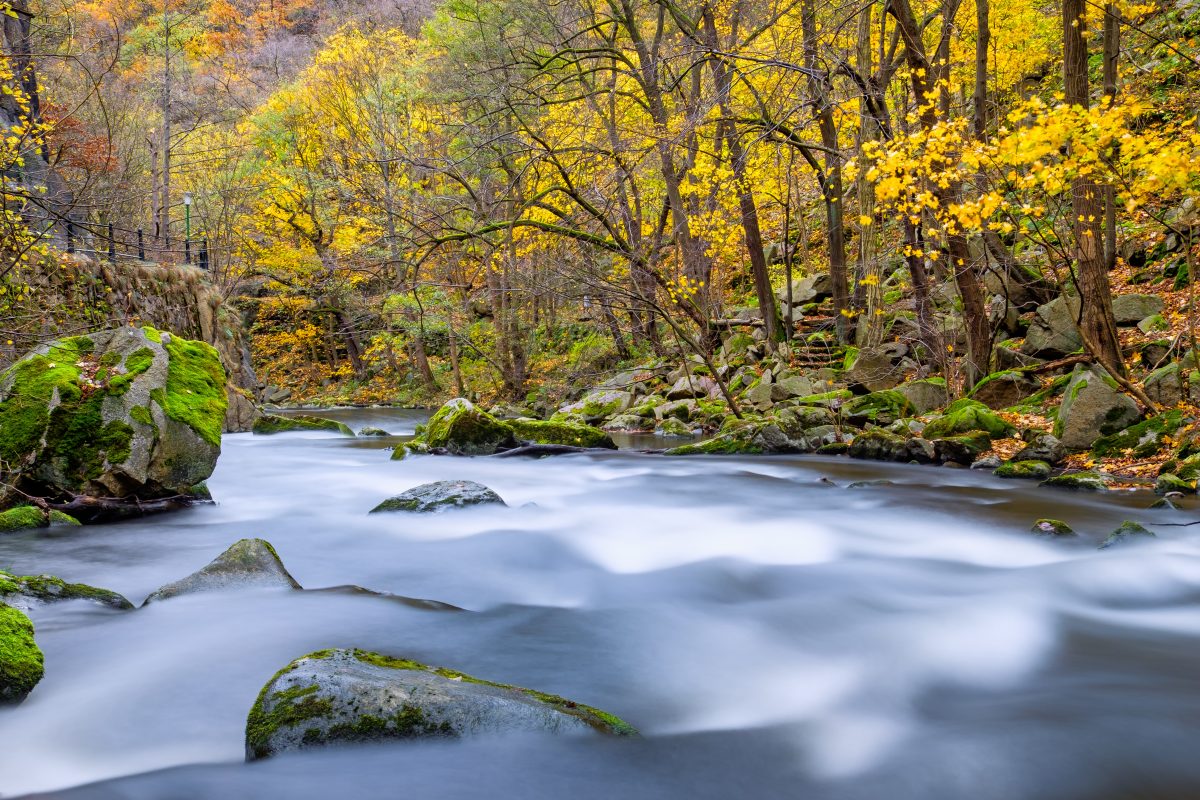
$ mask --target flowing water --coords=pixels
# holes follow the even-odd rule
[[[1189,521],[1193,513],[1146,511],[1147,493],[1062,494],[969,471],[804,457],[664,457],[631,451],[536,460],[428,457],[389,461],[388,441],[298,433],[267,437],[229,435],[211,486],[217,505],[105,527],[0,537],[0,566],[112,588],[138,603],[156,587],[200,568],[239,537],[266,537],[306,589],[348,584],[456,605],[465,611],[430,610],[363,594],[254,591],[191,595],[124,614],[73,601],[33,611],[47,676],[22,706],[0,710],[0,795],[45,792],[56,798],[613,798],[778,798],[944,800],[1200,798],[1200,527],[1157,527],[1158,541],[1098,552],[1095,544],[1125,518],[1154,523]],[[329,647],[360,647],[558,694],[611,711],[641,728],[641,739],[505,737],[323,749],[243,764],[245,716],[262,685],[291,658]],[[426,515],[367,515],[382,498],[423,482],[448,478],[474,479],[497,490],[511,506]],[[411,434],[416,413],[343,411],[343,420]],[[1027,532],[1041,515],[1065,519],[1083,534],[1077,542],[1043,541]],[[884,478],[894,484],[846,488],[853,481]]]

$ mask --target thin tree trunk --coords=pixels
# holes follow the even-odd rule
[[[1105,6],[1103,33],[1103,93],[1112,103],[1116,101],[1118,89],[1118,65],[1120,45],[1120,32],[1119,11],[1115,4],[1110,3]],[[1104,187],[1104,262],[1107,270],[1112,270],[1116,265],[1116,211],[1114,187],[1110,184]]]

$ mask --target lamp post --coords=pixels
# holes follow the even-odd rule
[[[190,223],[191,209],[193,202],[193,196],[191,192],[185,192],[183,197],[185,208],[185,262],[191,264],[190,243]]]

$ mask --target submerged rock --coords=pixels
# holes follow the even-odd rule
[[[463,480],[444,480],[420,485],[384,501],[372,509],[370,513],[403,511],[414,512],[440,512],[447,509],[486,504],[506,505],[501,497],[488,487],[475,482]]]
[[[22,702],[44,676],[43,655],[34,638],[34,628],[28,617],[21,611],[0,602],[0,704],[14,704]]]
[[[1073,529],[1066,523],[1055,519],[1044,518],[1036,521],[1032,527],[1031,532],[1038,536],[1055,537],[1072,537],[1077,535]]]
[[[130,601],[118,593],[84,584],[66,582],[59,578],[47,575],[31,576],[18,576],[4,570],[0,570],[0,601],[12,606],[25,609],[39,604],[73,600],[86,600],[120,610],[130,610],[134,607]]]
[[[248,588],[268,588],[301,589],[300,585],[287,571],[275,550],[267,541],[255,538],[239,540],[202,569],[184,578],[165,585],[147,597],[143,605],[186,594]]]
[[[325,650],[299,658],[275,675],[262,690],[247,718],[246,753],[250,761],[287,751],[343,743],[523,732],[527,733],[636,735],[630,724],[602,711],[553,695],[483,680],[458,672],[360,650]]]
[[[1031,460],[1017,461],[1013,460],[1002,464],[993,472],[996,477],[1014,479],[1033,479],[1044,480],[1050,477],[1052,469],[1048,463],[1038,460]]]
[[[1065,474],[1050,478],[1038,485],[1045,487],[1091,492],[1101,492],[1106,491],[1111,480],[1109,477],[1095,472],[1086,471]]]
[[[1125,521],[1102,542],[1098,549],[1106,549],[1116,546],[1128,544],[1135,541],[1156,538],[1155,534],[1136,522],[1130,521]]]
[[[357,436],[372,437],[385,437],[390,435],[388,431],[372,426],[361,427],[358,432]]]
[[[254,421],[252,428],[253,433],[259,435],[270,435],[283,432],[302,431],[328,431],[335,432],[354,437],[354,432],[346,425],[337,421],[317,416],[301,414],[287,416],[272,414],[263,414]]]
[[[31,495],[65,503],[79,496],[110,499],[109,507],[125,503],[136,512],[139,502],[186,495],[188,488],[210,477],[217,460],[227,404],[225,374],[216,350],[208,345],[148,329],[124,328],[62,339],[34,350],[0,375],[0,482]]]

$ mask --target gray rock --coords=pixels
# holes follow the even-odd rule
[[[1027,332],[1025,342],[1021,349],[1024,354],[1045,358],[1055,358],[1064,356],[1079,350],[1083,344],[1075,321],[1079,311],[1079,301],[1076,297],[1061,296],[1050,302],[1037,308],[1034,319]]]
[[[368,426],[361,428],[358,432],[358,436],[371,437],[383,437],[391,435],[387,431],[376,427]]]
[[[1146,378],[1144,382],[1145,391],[1150,399],[1164,406],[1173,407],[1180,404],[1200,401],[1200,371],[1196,367],[1195,353],[1189,353],[1182,358],[1153,371]],[[1186,386],[1183,380],[1186,374]]]
[[[798,306],[832,297],[833,290],[831,276],[826,272],[814,274],[800,279],[794,280],[792,284],[792,306]],[[786,305],[787,299],[787,291],[786,286],[777,292],[777,297],[781,305]]]
[[[907,441],[904,437],[876,428],[861,433],[854,437],[848,452],[851,458],[885,461],[903,461],[908,460]]]
[[[814,390],[812,381],[806,377],[798,375],[793,375],[781,379],[778,383],[778,385],[787,398],[807,396],[813,394]]]
[[[631,392],[619,390],[603,390],[591,393],[578,401],[565,405],[558,409],[558,414],[565,415],[578,415],[591,425],[595,423],[630,409],[633,397]]]
[[[650,420],[633,414],[619,414],[601,425],[602,429],[609,431],[621,431],[640,432],[652,430],[654,426]]]
[[[905,396],[908,400],[916,414],[925,414],[931,411],[945,407],[949,401],[949,394],[944,379],[924,379],[906,382],[897,386],[896,390]]]
[[[75,600],[83,600],[119,610],[132,610],[133,606],[130,601],[118,593],[84,584],[69,583],[51,575],[25,576],[15,575],[5,570],[0,570],[0,602],[25,611],[44,604]]]
[[[211,475],[217,460],[227,404],[225,375],[218,353],[208,345],[146,329],[123,328],[63,339],[35,349],[0,375],[0,482],[37,496],[68,500],[77,495],[121,499],[135,512],[139,502],[182,495]]]
[[[1121,546],[1140,541],[1156,538],[1155,534],[1138,523],[1131,521],[1125,521],[1102,542],[1098,549],[1108,549],[1115,546]]]
[[[1055,433],[1066,448],[1079,450],[1088,449],[1097,439],[1123,430],[1141,419],[1141,413],[1133,400],[1117,390],[1115,382],[1099,367],[1089,369],[1080,367],[1074,373],[1061,402],[1055,427]]]
[[[691,377],[685,376],[680,377],[668,391],[666,396],[668,400],[677,400],[701,397],[709,397],[719,391],[715,382],[711,377],[692,375]]]
[[[273,547],[267,541],[255,538],[239,540],[202,569],[184,578],[165,585],[147,597],[143,605],[187,594],[236,589],[263,588],[276,588],[296,590],[302,588],[287,571]]]
[[[1162,298],[1156,295],[1138,294],[1125,294],[1113,296],[1112,303],[1115,321],[1119,325],[1133,325],[1144,319],[1161,313],[1164,307],[1164,302]]]
[[[297,659],[275,675],[263,689],[248,716],[246,730],[247,760],[265,758],[282,752],[341,743],[432,738],[457,738],[483,734],[528,733],[579,735],[636,735],[636,731],[626,722],[605,712],[552,695],[482,680],[459,672],[359,650],[325,650]]]
[[[1044,433],[1035,436],[1024,448],[1014,455],[1012,460],[1019,461],[1037,460],[1046,462],[1052,465],[1056,465],[1062,462],[1068,454],[1067,448],[1052,434]]]
[[[388,499],[372,509],[370,513],[402,511],[427,513],[444,511],[445,509],[487,504],[505,505],[504,501],[494,491],[479,483],[463,480],[445,480],[420,485]]]
[[[994,470],[1000,466],[1002,462],[998,456],[990,455],[978,459],[970,464],[970,469],[979,469]]]
[[[1035,379],[1020,371],[1008,371],[990,375],[970,393],[971,398],[983,403],[993,409],[1003,409],[1013,406],[1041,389],[1041,384]]]
[[[874,392],[893,388],[899,384],[903,376],[901,369],[896,366],[895,362],[898,357],[891,350],[880,347],[860,350],[852,366],[844,375],[845,382],[855,391]]]

